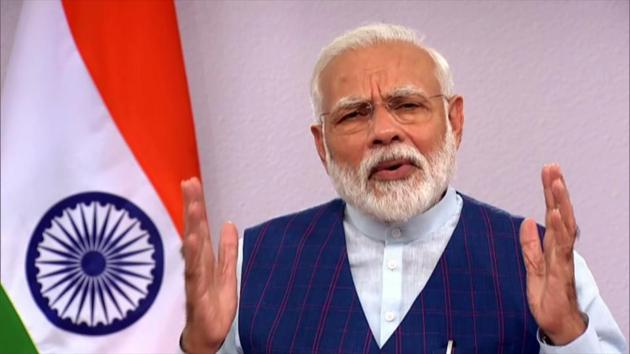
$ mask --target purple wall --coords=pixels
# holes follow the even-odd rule
[[[590,264],[604,298],[628,339],[629,153],[629,6],[627,1],[603,2],[253,2],[180,1],[177,6],[196,123],[204,181],[214,230],[222,219],[232,219],[241,228],[333,198],[335,194],[316,155],[308,128],[312,120],[307,85],[319,49],[344,30],[375,21],[391,22],[409,26],[426,35],[426,42],[444,54],[454,70],[456,91],[465,97],[466,121],[455,186],[463,192],[519,214],[530,215],[543,222],[544,203],[539,180],[540,167],[547,162],[558,161],[564,168],[583,236],[576,247]],[[10,45],[14,10],[20,2],[2,2],[2,64],[6,62]]]

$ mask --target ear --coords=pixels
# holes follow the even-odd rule
[[[462,138],[464,123],[464,100],[462,96],[454,96],[450,105],[449,114],[448,118],[451,124],[452,130],[456,140],[457,146],[459,148]]]
[[[320,159],[325,169],[327,169],[326,160],[326,154],[324,144],[323,131],[323,127],[321,123],[319,124],[315,124],[311,125],[310,129],[313,136],[316,149]]]

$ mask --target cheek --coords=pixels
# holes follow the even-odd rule
[[[444,138],[446,130],[446,126],[443,124],[437,124],[432,126],[426,126],[418,129],[414,129],[408,132],[408,135],[416,148],[424,155],[430,154],[439,149],[444,142]]]
[[[366,149],[365,139],[357,136],[345,136],[339,137],[327,136],[326,139],[327,147],[332,157],[336,162],[347,166],[358,167],[360,164]]]

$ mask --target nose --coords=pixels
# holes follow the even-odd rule
[[[403,141],[403,135],[400,126],[393,115],[382,105],[376,105],[372,114],[372,128],[370,131],[371,136],[370,139],[370,146],[373,147],[381,146]]]

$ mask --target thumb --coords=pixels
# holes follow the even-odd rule
[[[527,274],[527,293],[530,306],[537,307],[538,297],[544,286],[546,271],[546,267],[540,239],[536,223],[533,219],[527,218],[521,223],[520,230],[520,242],[525,266]]]
[[[536,223],[533,219],[527,218],[521,223],[520,230],[520,242],[524,261],[528,276],[528,281],[530,276],[539,277],[544,276],[546,271],[544,258],[540,239]]]

